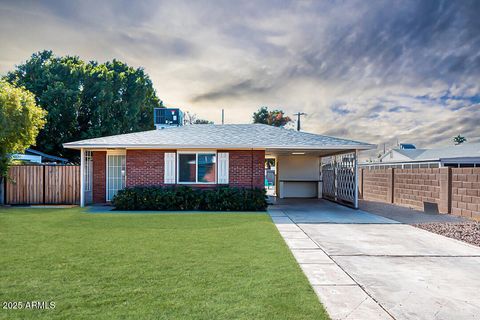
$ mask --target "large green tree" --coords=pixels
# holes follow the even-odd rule
[[[257,112],[253,113],[253,123],[257,123],[270,125],[280,127],[284,126],[291,121],[292,121],[290,117],[286,116],[282,110],[277,109],[269,111],[267,107],[260,107]]]
[[[50,50],[33,54],[31,58],[6,75],[8,81],[17,85],[23,86],[34,94],[38,105],[48,111],[47,124],[37,138],[37,149],[44,152],[72,158],[77,154],[63,148],[61,144],[74,140],[153,129],[153,107],[162,107],[162,102],[157,97],[151,81],[143,69],[130,67],[122,62],[115,60],[101,64],[95,61],[85,62],[75,56],[57,57]]]
[[[86,68],[86,74],[82,94],[80,112],[81,138],[88,138],[154,129],[153,118],[153,108],[163,106],[162,102],[157,97],[151,81],[142,68],[135,69],[117,60],[103,64],[90,63]]]
[[[10,154],[15,153],[22,153],[31,145],[35,143],[35,140],[40,130],[45,125],[45,120],[46,112],[36,105],[35,99],[33,94],[23,88],[19,88],[12,85],[5,81],[0,80],[0,180],[7,176],[8,168],[10,161]]]

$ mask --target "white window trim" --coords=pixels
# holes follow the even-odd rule
[[[189,151],[177,151],[176,162],[176,182],[177,184],[186,185],[213,185],[217,184],[218,179],[217,175],[218,169],[217,151],[215,150],[191,150]],[[198,155],[201,154],[214,154],[215,156],[215,178],[214,182],[198,182]],[[181,154],[195,154],[196,158],[196,165],[195,170],[196,168],[195,176],[196,182],[180,182],[179,179],[179,161],[180,157],[178,156]]]
[[[112,150],[107,150],[107,155],[126,155],[126,150],[124,149],[110,149]]]

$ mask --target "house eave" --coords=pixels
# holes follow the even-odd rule
[[[78,149],[76,150],[85,149],[114,149],[118,148],[125,149],[199,149],[235,149],[239,150],[243,149],[272,150],[368,150],[375,149],[376,145],[367,144],[359,145],[336,145],[314,146],[300,146],[296,145],[292,146],[271,146],[249,145],[167,145],[145,144],[136,144],[132,145],[124,144],[74,144],[67,143],[62,146],[68,149]]]

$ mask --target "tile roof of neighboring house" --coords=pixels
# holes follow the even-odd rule
[[[63,144],[65,148],[77,149],[82,148],[199,148],[256,148],[289,149],[373,149],[374,145],[361,142],[304,132],[300,132],[261,124],[235,124],[217,125],[203,124],[201,125],[192,125],[118,135],[72,142]]]
[[[459,145],[441,148],[427,149],[393,149],[397,152],[415,161],[424,161],[437,160],[449,158],[479,157],[480,157],[480,143],[467,143]]]

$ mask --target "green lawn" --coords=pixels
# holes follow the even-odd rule
[[[0,209],[0,302],[17,301],[54,301],[57,307],[52,310],[0,310],[0,319],[79,319],[84,318],[111,319],[327,319],[328,317],[309,284],[267,214],[248,213],[200,214],[98,214],[83,213],[81,208],[67,209]]]

